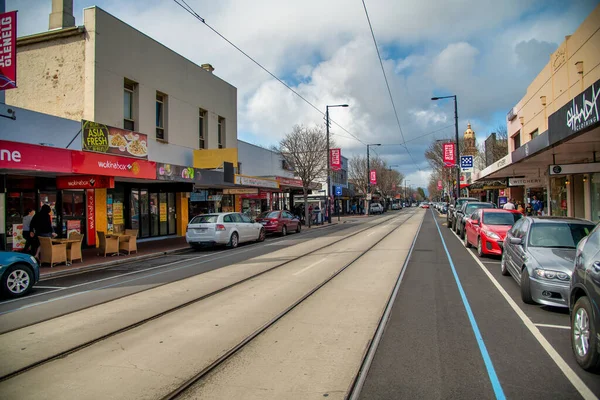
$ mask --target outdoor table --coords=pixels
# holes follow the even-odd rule
[[[51,242],[61,244],[66,244],[67,250],[71,245],[72,243],[76,243],[80,242],[80,240],[70,239],[65,239],[55,238],[51,240],[53,241]],[[72,264],[67,259],[66,265],[69,266]]]
[[[122,233],[114,233],[112,234],[106,235],[106,237],[117,237],[119,240],[119,242],[127,240],[132,236]],[[123,254],[119,251],[118,255],[127,255],[123,253]]]

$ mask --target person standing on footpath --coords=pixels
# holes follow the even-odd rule
[[[508,202],[504,204],[503,209],[508,210],[515,210],[514,199],[509,199],[509,201]]]
[[[30,229],[35,234],[34,236],[36,240],[37,249],[35,253],[35,258],[39,260],[39,256],[41,247],[39,244],[39,237],[55,237],[56,235],[53,230],[51,218],[51,210],[50,205],[44,204],[41,208],[39,213],[35,214],[31,221]]]
[[[531,203],[528,203],[525,209],[525,215],[530,216],[534,215],[533,214],[533,208]]]
[[[31,221],[35,213],[34,209],[26,208],[26,214],[23,219],[22,226],[23,224],[23,237],[25,240],[25,245],[22,252],[31,254],[29,250],[33,251],[34,247],[33,235],[31,232]]]

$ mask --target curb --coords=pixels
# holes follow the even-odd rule
[[[39,282],[56,278],[74,275],[95,270],[99,270],[127,263],[160,257],[160,256],[172,254],[189,250],[189,246],[180,248],[147,254],[136,256],[129,258],[118,259],[101,263],[80,267],[72,269],[42,274],[40,274]]]

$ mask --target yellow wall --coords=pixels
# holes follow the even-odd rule
[[[590,14],[572,35],[566,37],[554,53],[550,56],[549,61],[527,88],[526,94],[517,104],[514,108],[518,116],[512,121],[507,121],[507,131],[510,139],[520,132],[522,145],[531,140],[530,133],[538,129],[540,134],[548,129],[548,117],[566,104],[573,98],[600,79],[600,4]],[[576,63],[583,62],[583,73],[578,73]],[[513,139],[509,141],[509,152],[515,151]],[[545,96],[546,103],[544,107],[541,97]]]
[[[107,232],[107,189],[95,189],[95,214],[96,232],[99,231]],[[96,247],[99,247],[99,240],[96,234]]]
[[[194,150],[194,161],[193,166],[196,168],[213,169],[222,167],[223,162],[232,162],[235,168],[237,168],[238,162],[238,148],[224,148],[222,149],[216,149]]]
[[[177,234],[179,236],[185,236],[189,216],[188,203],[188,199],[185,193],[176,193],[176,200]]]

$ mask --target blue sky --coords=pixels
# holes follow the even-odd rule
[[[362,5],[361,0],[305,0],[301,2],[274,0],[223,0],[219,1],[187,0],[189,4],[213,27],[286,82],[324,113],[326,104],[348,103],[351,107],[332,110],[330,117],[365,143],[383,143],[376,152],[408,177],[411,183],[426,187],[429,170],[423,154],[431,140],[453,136],[452,127],[431,135],[426,134],[454,124],[452,101],[430,102],[432,95],[457,94],[459,101],[459,129],[462,134],[469,120],[481,143],[499,124],[505,124],[506,112],[525,95],[527,86],[547,62],[552,51],[577,28],[598,3],[594,0],[479,0],[431,1],[365,0],[380,49],[404,136],[413,160],[398,143],[402,141]],[[240,139],[268,147],[276,143],[296,124],[324,124],[322,116],[170,0],[135,1],[131,0],[74,0],[76,24],[82,25],[82,8],[97,5],[198,64],[209,62],[215,67],[215,74],[238,88],[238,133]],[[46,31],[52,0],[6,0],[6,9],[19,9],[19,36]],[[346,156],[367,153],[364,145],[333,124],[334,137]]]

